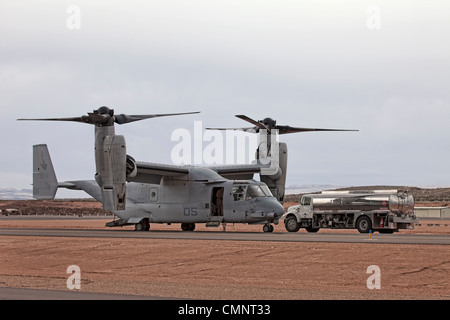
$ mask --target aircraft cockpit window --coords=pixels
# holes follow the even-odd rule
[[[257,185],[250,185],[248,188],[247,195],[247,199],[249,199],[257,197],[264,197],[265,195],[262,189]]]
[[[267,186],[255,185],[250,185],[248,188],[247,192],[247,196],[246,198],[247,200],[252,198],[259,197],[265,197],[272,196],[271,192],[270,191]]]
[[[266,196],[272,197],[273,195],[269,188],[267,187],[269,186],[263,185],[260,186],[263,191],[264,192]]]
[[[233,195],[234,201],[240,201],[247,200],[258,197],[268,197],[272,196],[272,193],[271,193],[269,188],[265,185],[260,185],[254,184],[256,185],[249,184],[251,185],[234,185],[233,188]]]
[[[245,195],[247,187],[248,186],[242,185],[237,185],[233,186],[233,195],[234,201],[241,201],[245,199]]]

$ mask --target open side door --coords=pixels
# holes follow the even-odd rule
[[[213,187],[211,190],[210,216],[210,218],[206,225],[208,227],[218,227],[222,223],[223,219],[224,208],[223,203],[224,187],[222,186],[220,187]]]

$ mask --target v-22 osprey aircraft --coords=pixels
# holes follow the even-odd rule
[[[217,167],[185,166],[139,162],[127,154],[124,136],[115,134],[115,122],[119,125],[150,118],[198,113],[194,112],[168,114],[136,115],[114,114],[114,110],[104,106],[80,117],[65,118],[23,119],[19,120],[72,121],[95,125],[95,155],[96,169],[95,180],[83,180],[58,182],[47,146],[43,144],[33,146],[33,198],[38,199],[54,199],[58,187],[84,191],[103,204],[104,209],[110,211],[119,218],[107,223],[108,227],[134,225],[136,231],[146,231],[150,229],[150,223],[181,223],[182,231],[194,231],[196,223],[204,223],[208,226],[218,226],[222,223],[234,223],[263,224],[263,232],[273,232],[273,224],[277,224],[284,213],[283,207],[265,183],[253,180],[231,180],[224,177],[235,173],[247,175],[257,173],[271,165],[259,163],[248,165],[216,166]]]

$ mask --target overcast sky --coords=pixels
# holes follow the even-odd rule
[[[359,129],[359,132],[326,132],[283,135],[280,140],[288,143],[289,153],[287,185],[328,184],[345,186],[372,185],[450,186],[450,4],[449,0],[419,1],[342,0],[302,1],[211,0],[199,1],[148,0],[144,1],[76,1],[0,0],[0,125],[1,145],[0,188],[29,188],[32,181],[32,144],[48,143],[58,180],[94,179],[93,126],[78,123],[18,122],[17,118],[81,116],[103,105],[114,108],[116,113],[136,114],[201,111],[198,115],[152,119],[116,127],[116,133],[125,135],[128,154],[141,161],[172,163],[171,152],[177,143],[170,139],[176,129],[186,129],[194,135],[194,121],[201,121],[203,127],[252,126],[233,115],[244,114],[257,120],[272,116],[281,125],[305,127]]]

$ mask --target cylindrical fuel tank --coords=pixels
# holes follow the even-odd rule
[[[405,193],[399,193],[397,194],[393,194],[389,196],[389,208],[392,212],[406,214],[413,214],[414,212],[414,199],[412,195]]]
[[[389,210],[398,214],[410,214],[414,212],[414,197],[405,192],[389,193],[384,194],[382,193],[368,191],[367,193],[346,193],[342,192],[334,193],[328,192],[321,194],[316,194],[304,195],[302,199],[302,205],[308,205],[308,201],[313,203],[313,210],[359,210],[363,211],[376,210]]]

